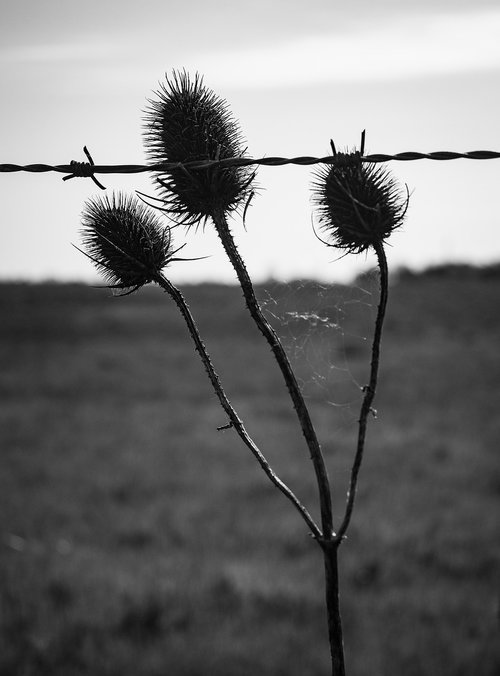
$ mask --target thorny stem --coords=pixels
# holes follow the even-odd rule
[[[376,391],[379,365],[381,337],[388,296],[388,270],[386,257],[383,244],[379,243],[373,247],[377,256],[380,273],[380,295],[373,339],[369,383],[364,389],[364,396],[361,407],[359,425],[357,448],[352,468],[344,518],[339,529],[336,534],[335,540],[340,543],[348,528],[352,515],[355,500],[358,477],[363,458],[366,432],[369,414],[373,412],[372,406]]]
[[[213,221],[220,239],[228,257],[234,268],[243,292],[249,312],[257,326],[269,344],[282,373],[289,392],[301,426],[303,434],[307,443],[314,468],[318,485],[323,539],[329,542],[333,537],[333,524],[330,485],[324,460],[318,440],[305,402],[285,351],[277,335],[263,314],[255,295],[252,283],[244,262],[239,253],[232,236],[224,213],[213,215]]]
[[[339,542],[332,542],[325,546],[323,550],[325,573],[325,583],[328,631],[330,650],[332,672],[332,676],[345,676],[345,668],[342,624],[340,612],[339,597],[338,562],[338,556]]]
[[[350,523],[354,505],[358,477],[363,457],[368,416],[371,412],[377,384],[381,338],[388,293],[388,273],[386,256],[382,243],[374,246],[378,261],[380,272],[380,295],[373,339],[369,383],[364,389],[364,396],[361,407],[357,448],[351,472],[350,483],[346,506],[345,515],[338,531],[334,536],[333,541],[321,543],[323,550],[325,573],[327,618],[331,660],[332,676],[345,676],[345,669],[342,624],[340,611],[338,569],[338,551]]]
[[[321,532],[314,520],[290,488],[275,474],[264,456],[249,435],[226,395],[203,342],[191,313],[181,292],[166,278],[159,272],[153,280],[174,300],[186,323],[190,334],[194,342],[196,350],[200,356],[211,383],[222,407],[228,416],[230,423],[244,443],[251,451],[270,480],[292,503],[306,523],[316,539],[321,538]]]

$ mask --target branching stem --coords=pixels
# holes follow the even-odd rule
[[[228,416],[230,424],[255,457],[265,473],[273,484],[289,499],[300,514],[316,539],[321,538],[321,531],[308,511],[292,491],[274,472],[264,456],[251,438],[226,395],[203,342],[193,317],[181,292],[166,278],[159,273],[154,276],[154,281],[174,300],[185,321],[198,353],[202,361],[211,383],[222,407]]]
[[[323,539],[327,541],[333,539],[333,524],[330,485],[327,471],[319,443],[308,410],[291,366],[282,344],[274,330],[264,316],[256,297],[251,280],[243,260],[238,251],[229,228],[225,214],[213,215],[214,224],[227,255],[235,271],[244,295],[247,307],[255,323],[267,341],[279,366],[282,373],[300,423],[302,431],[309,449],[315,472],[318,486]]]
[[[388,272],[387,261],[383,244],[380,243],[374,247],[378,262],[380,274],[380,295],[372,345],[372,350],[369,383],[364,389],[364,395],[360,412],[357,448],[351,471],[350,482],[344,518],[335,536],[336,542],[341,542],[349,526],[354,506],[358,477],[363,458],[368,417],[373,410],[372,406],[376,391],[380,356],[380,350],[382,331],[388,296]]]

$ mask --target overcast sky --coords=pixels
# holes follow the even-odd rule
[[[205,83],[227,100],[239,120],[252,156],[327,155],[331,137],[340,150],[358,145],[362,129],[366,128],[368,152],[500,150],[500,5],[497,0],[385,0],[233,1],[97,0],[0,0],[0,163],[68,163],[71,159],[84,160],[82,147],[87,144],[97,164],[143,163],[142,118],[146,102],[166,73],[182,68],[205,75]],[[405,227],[391,239],[390,264],[420,267],[444,261],[492,262],[500,259],[500,218],[496,200],[500,186],[500,160],[438,162],[422,161],[388,165],[395,176],[413,192]],[[86,199],[98,191],[90,179],[62,182],[60,174],[0,174],[1,219],[0,278],[96,279],[90,262],[70,246],[79,243],[80,214]],[[232,227],[254,277],[343,279],[374,263],[370,258],[352,256],[337,262],[338,253],[315,240],[311,225],[311,167],[260,168],[260,191],[247,215],[247,232],[236,218]],[[176,231],[176,243],[187,239],[186,256],[211,256],[205,261],[179,264],[170,272],[174,281],[231,280],[233,275],[211,230],[195,235]],[[151,179],[146,174],[129,177],[117,174],[99,177],[109,190],[151,191]]]

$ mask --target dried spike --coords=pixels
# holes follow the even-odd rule
[[[144,140],[149,159],[155,163],[184,163],[196,161],[217,161],[245,157],[239,125],[231,113],[226,102],[205,86],[199,73],[192,77],[185,71],[174,71],[171,77],[161,84],[155,99],[150,100],[145,115]],[[247,167],[223,167],[213,165],[208,168],[190,169],[183,166],[175,167],[157,176],[156,183],[160,188],[165,208],[174,219],[188,226],[203,222],[217,214],[234,212],[245,204],[252,190],[251,183],[255,171]]]
[[[312,187],[313,193],[313,201],[319,213],[319,226],[327,236],[330,245],[355,253],[359,253],[383,243],[403,221],[408,205],[408,192],[405,200],[394,178],[385,170],[373,164],[362,162],[360,152],[338,153],[330,166],[321,168],[315,173]]]
[[[86,204],[82,216],[82,239],[85,250],[83,253],[90,258],[112,287],[135,290],[148,283],[170,262],[177,251],[173,249],[170,228],[162,223],[156,214],[135,198],[119,193],[110,198],[106,195],[102,198],[92,198]]]

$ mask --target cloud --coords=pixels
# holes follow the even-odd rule
[[[401,16],[391,21],[373,23],[369,29],[361,24],[360,30],[341,34],[323,35],[311,35],[262,47],[198,54],[184,62],[189,70],[201,70],[215,85],[236,88],[258,88],[295,87],[336,82],[386,81],[427,76],[500,69],[500,10],[492,9],[474,12],[417,14]]]
[[[95,60],[114,56],[117,52],[117,46],[107,41],[97,41],[93,36],[86,39],[64,43],[52,43],[33,45],[18,45],[5,48],[0,50],[0,60],[11,65],[33,63],[53,63]]]

